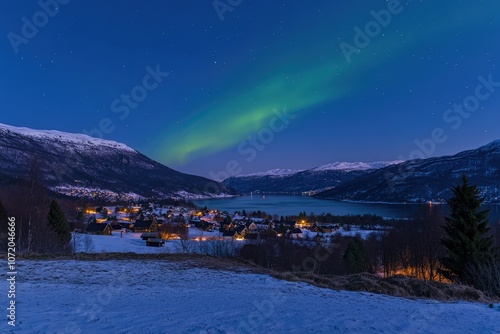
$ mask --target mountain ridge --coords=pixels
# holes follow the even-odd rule
[[[397,165],[382,168],[344,183],[335,188],[316,194],[317,198],[367,202],[390,202],[405,203],[442,202],[451,197],[451,187],[460,182],[462,174],[466,174],[469,178],[471,183],[476,184],[487,201],[496,202],[500,196],[500,140],[496,140],[480,147],[460,152],[452,155],[405,161]]]
[[[302,193],[312,193],[336,186],[342,183],[369,172],[374,169],[398,163],[402,161],[379,161],[370,163],[358,162],[336,162],[304,170],[278,169],[273,169],[266,172],[246,174],[235,176],[225,179],[222,183],[231,187],[241,192],[251,192]],[[279,173],[275,171],[283,171]]]
[[[75,197],[92,197],[98,195],[107,198],[124,196],[128,198],[169,197],[189,198],[220,197],[239,195],[236,191],[215,181],[198,176],[181,173],[153,160],[124,144],[113,141],[95,138],[82,134],[75,134],[51,130],[37,130],[0,124],[0,183],[11,183],[15,180],[22,179],[28,174],[30,166],[35,160],[40,162],[40,172],[43,185],[56,192]]]

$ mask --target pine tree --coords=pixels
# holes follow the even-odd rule
[[[70,228],[64,213],[58,202],[54,200],[51,201],[48,216],[48,226],[56,233],[59,245],[59,246],[66,247],[69,243],[71,239],[71,235]]]
[[[474,280],[468,273],[469,268],[478,266],[489,263],[491,259],[493,240],[491,236],[487,236],[489,220],[488,221],[489,210],[479,210],[484,201],[476,185],[470,185],[466,175],[462,175],[462,184],[455,186],[452,190],[454,195],[448,202],[451,212],[450,216],[446,218],[446,224],[444,228],[446,235],[441,241],[447,250],[448,255],[440,260],[445,269],[441,271],[444,276],[454,282],[474,285]]]
[[[362,241],[360,238],[356,238],[349,243],[344,254],[343,258],[347,267],[349,273],[354,274],[354,273],[369,272],[370,270],[370,265],[367,253]]]

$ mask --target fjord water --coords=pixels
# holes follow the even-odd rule
[[[429,206],[429,204],[402,204],[370,203],[344,202],[319,199],[307,196],[295,195],[286,195],[260,194],[258,195],[229,198],[204,200],[195,201],[195,204],[202,207],[206,206],[211,209],[216,209],[231,212],[246,210],[247,212],[260,210],[268,214],[289,215],[296,215],[300,212],[306,211],[307,215],[312,212],[315,214],[330,213],[336,215],[373,214],[388,218],[409,218],[413,217],[422,209]],[[491,222],[496,222],[500,220],[500,206],[498,205],[485,205],[485,209],[491,209],[490,218]],[[447,213],[447,207],[443,204],[443,211]]]

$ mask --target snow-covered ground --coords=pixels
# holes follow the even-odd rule
[[[76,248],[77,252],[96,253],[111,253],[115,252],[122,253],[130,252],[139,254],[154,253],[179,253],[183,252],[183,246],[180,240],[166,240],[164,247],[151,247],[146,245],[146,241],[141,239],[142,233],[125,232],[121,233],[119,230],[113,232],[113,236],[103,235],[96,235],[76,234]],[[218,239],[223,234],[219,232],[207,232],[194,228],[189,228],[189,246],[191,251],[196,251],[198,247],[196,247],[196,243],[205,243],[210,241],[210,239]],[[85,241],[90,238],[91,242]]]
[[[166,240],[164,247],[152,247],[146,246],[146,242],[140,238],[142,233],[139,233],[114,231],[112,236],[94,235],[76,234],[76,252],[97,253],[103,253],[116,252],[123,253],[130,252],[139,254],[154,253],[182,253],[188,251],[202,253],[203,243],[210,243],[213,239],[218,240],[223,234],[217,231],[211,232],[202,231],[195,228],[189,228],[189,236],[190,240],[182,242],[179,240]],[[332,236],[338,233],[345,236],[359,236],[366,240],[371,233],[382,233],[384,231],[362,230],[354,226],[351,231],[346,231],[341,228],[337,231],[324,234],[324,236]],[[318,233],[303,229],[303,237],[312,240]],[[238,241],[234,240],[235,245],[244,243],[244,241]],[[85,241],[89,239],[92,241]]]
[[[363,239],[367,239],[373,234],[382,234],[388,232],[383,230],[366,230],[362,229],[358,226],[352,226],[349,231],[342,227],[332,232],[322,234],[323,237],[332,237],[339,234],[345,237],[359,237]],[[317,233],[306,229],[302,229],[302,237],[310,240],[316,238]]]
[[[139,333],[144,334],[175,333],[205,334],[260,333],[289,334],[317,333],[500,333],[500,305],[491,310],[486,304],[461,302],[445,303],[423,300],[411,300],[372,294],[329,290],[302,283],[283,281],[271,277],[242,270],[237,272],[209,269],[183,262],[124,260],[100,261],[30,261],[18,261],[16,312],[17,319],[16,328],[8,327],[6,319],[0,326],[0,333]],[[8,291],[8,282],[4,279],[0,279],[0,291]],[[1,293],[0,305],[8,305],[7,293]],[[7,267],[4,260],[1,265]]]

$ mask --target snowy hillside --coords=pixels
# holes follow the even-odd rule
[[[393,165],[403,162],[404,161],[381,161],[377,162],[367,162],[369,163],[361,162],[336,162],[325,165],[311,169],[313,171],[323,171],[334,170],[351,171],[370,170],[382,168]]]
[[[302,170],[284,169],[274,169],[263,172],[261,172],[246,174],[235,176],[236,177],[262,177],[267,176],[280,177],[284,177],[292,175],[297,173],[301,171]]]
[[[342,171],[362,171],[382,168],[403,162],[404,161],[380,161],[378,162],[336,162],[313,168],[306,170],[311,172],[318,171],[329,171],[333,170]],[[272,176],[279,177],[284,177],[291,176],[300,172],[302,172],[305,170],[281,169],[272,169],[264,172],[260,172],[245,174],[237,175],[233,177],[237,178],[258,177]]]
[[[43,185],[56,192],[75,197],[134,200],[140,197],[191,197],[195,198],[208,197],[223,197],[238,194],[234,190],[202,177],[180,173],[147,157],[124,144],[106,140],[93,138],[82,134],[73,134],[56,131],[35,130],[26,128],[21,128],[0,124],[0,185],[15,183],[27,176],[31,165],[36,162]]]
[[[131,152],[136,152],[136,151],[124,144],[113,141],[96,138],[88,136],[89,135],[68,133],[52,130],[38,130],[22,127],[16,127],[0,123],[0,133],[5,133],[9,132],[12,134],[16,134],[27,137],[50,141],[56,141],[68,144],[77,145],[81,149],[91,149],[96,146],[114,148]]]
[[[487,201],[497,202],[500,197],[500,140],[497,140],[476,149],[464,151],[451,156],[434,157],[407,161],[395,166],[388,166],[344,183],[333,189],[320,193],[318,197],[339,200],[378,202],[443,202],[452,195],[450,188],[459,181],[464,173],[468,176],[471,183],[476,184]]]
[[[252,273],[245,269],[230,270],[210,269],[196,261],[172,262],[164,260],[58,261],[25,261],[18,262],[16,328],[11,328],[4,320],[0,326],[1,333],[29,334],[38,333],[76,333],[207,334],[226,334],[271,333],[275,334],[334,333],[441,333],[445,334],[476,333],[500,334],[500,315],[499,304],[492,310],[486,304],[464,302],[444,303],[425,300],[411,300],[368,293],[338,291],[320,288],[304,283],[282,281],[266,275]],[[1,291],[8,291],[8,282],[2,278],[0,285]],[[0,299],[3,305],[8,305],[6,292]],[[1,265],[6,268],[6,262],[2,260]]]
[[[256,192],[255,191],[281,193],[310,192],[316,192],[335,187],[342,183],[350,181],[355,178],[380,168],[400,163],[402,161],[390,161],[386,162],[336,162],[306,170],[279,169],[275,169],[264,172],[240,175],[228,178],[222,183],[243,193]]]

